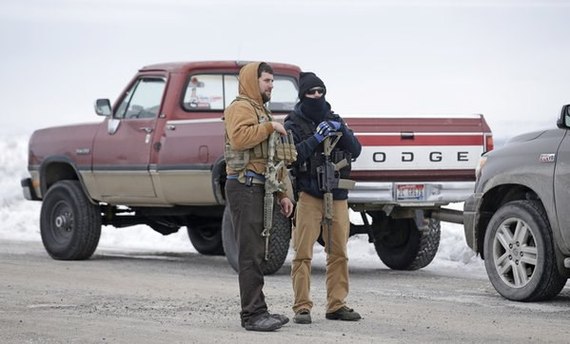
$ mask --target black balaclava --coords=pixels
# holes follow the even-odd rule
[[[325,99],[326,88],[322,80],[313,73],[311,72],[301,72],[299,78],[299,97],[301,104],[301,109],[302,113],[315,123],[319,123],[323,121],[328,111],[328,106]],[[304,95],[313,87],[322,87],[325,93],[319,98],[309,98]]]

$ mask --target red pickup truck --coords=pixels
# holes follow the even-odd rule
[[[109,99],[98,99],[95,105],[96,113],[104,118],[101,122],[43,129],[34,132],[29,141],[29,177],[21,182],[26,199],[42,201],[40,228],[43,243],[48,253],[55,259],[74,260],[89,258],[97,248],[102,225],[121,227],[144,224],[165,235],[186,227],[192,244],[202,254],[225,254],[233,268],[238,264],[228,208],[224,206],[225,163],[223,157],[223,110],[237,95],[239,70],[243,63],[236,61],[159,63],[141,68],[111,107]],[[492,149],[492,134],[482,115],[462,117],[357,117],[343,115],[363,145],[362,155],[354,163],[351,178],[356,181],[355,188],[349,192],[349,206],[362,214],[362,224],[351,224],[351,234],[366,233],[381,259],[391,269],[415,270],[429,265],[437,252],[440,236],[440,221],[463,222],[462,213],[441,208],[452,202],[463,202],[473,191],[476,165],[480,155]],[[297,78],[301,68],[290,64],[272,63],[275,73],[275,86],[269,108],[280,121],[293,107],[297,99]],[[289,246],[291,222],[276,212],[270,244],[271,254],[263,270],[268,274],[275,272],[283,265]]]

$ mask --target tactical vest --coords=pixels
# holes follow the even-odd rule
[[[227,133],[225,135],[225,143],[224,156],[227,166],[232,170],[238,173],[238,180],[243,183],[245,179],[246,168],[249,162],[253,162],[266,163],[268,156],[268,139],[247,150],[232,150]],[[272,120],[270,113],[267,111],[261,112],[255,105],[254,107],[258,119],[258,123],[264,123]],[[238,101],[246,101],[251,102],[248,98],[238,97],[231,103]]]

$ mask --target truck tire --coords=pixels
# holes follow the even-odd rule
[[[206,255],[224,255],[224,251],[222,242],[221,225],[220,221],[213,221],[211,222],[198,225],[187,226],[187,232],[190,240],[194,248],[200,253]]]
[[[520,200],[507,203],[498,209],[489,222],[484,239],[484,247],[485,267],[490,281],[499,294],[507,299],[517,301],[538,301],[551,299],[560,293],[566,283],[567,278],[561,275],[557,268],[553,239],[549,222],[543,207],[538,201]]]
[[[269,260],[262,262],[262,270],[264,275],[271,275],[278,271],[283,265],[289,250],[291,234],[291,224],[290,220],[281,214],[279,210],[279,206],[274,206],[273,226],[269,241]],[[226,257],[231,267],[237,272],[239,268],[238,263],[238,251],[234,233],[234,229],[231,218],[231,212],[229,206],[226,206],[224,212],[222,223],[222,241]]]
[[[439,220],[431,218],[424,219],[427,223],[419,230],[415,220],[410,218],[394,219],[383,214],[381,217],[373,216],[374,234],[374,245],[377,253],[382,262],[391,269],[396,270],[417,270],[427,266],[433,261],[439,247],[441,229]]]
[[[84,260],[92,256],[98,244],[100,237],[102,220],[100,207],[90,202],[81,187],[80,183],[75,180],[63,180],[55,183],[47,192],[42,203],[40,219],[40,229],[42,241],[46,250],[51,257],[58,260]]]

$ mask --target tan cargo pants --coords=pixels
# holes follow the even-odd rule
[[[292,263],[292,281],[294,293],[294,300],[293,311],[296,312],[303,308],[312,309],[313,303],[310,296],[311,263],[313,255],[313,247],[318,238],[321,231],[321,223],[323,216],[323,200],[312,196],[304,192],[300,192],[295,217],[295,226],[292,232],[292,241],[295,254]],[[334,200],[333,205],[333,220],[331,232],[323,229],[323,238],[325,245],[331,245],[324,250],[327,252],[326,267],[327,313],[333,312],[344,306],[349,289],[348,272],[347,242],[349,235],[349,226],[350,226],[347,200]],[[332,237],[329,242],[329,233]]]

